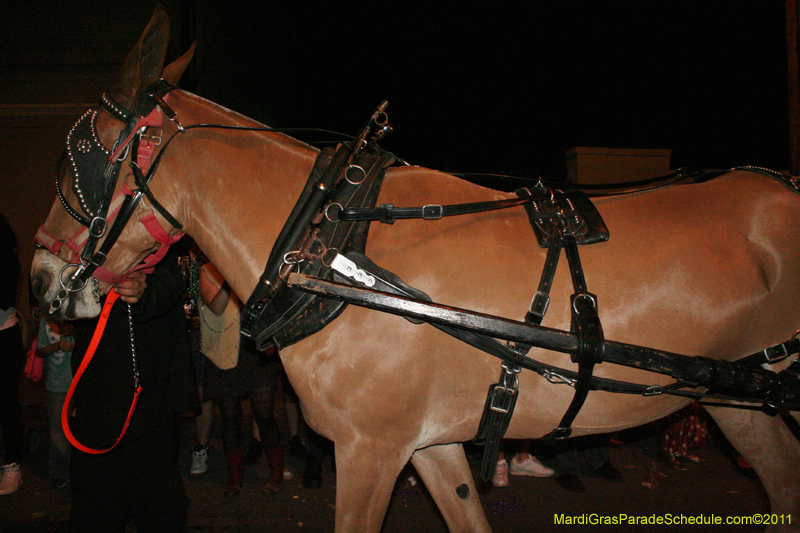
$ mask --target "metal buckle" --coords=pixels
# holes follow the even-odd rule
[[[495,384],[492,389],[492,399],[489,406],[490,410],[500,413],[508,413],[511,408],[511,399],[518,394],[519,384],[519,380],[518,376],[521,370],[521,367],[513,367],[504,361],[501,365],[504,371],[499,383]],[[502,405],[495,400],[502,399]]]
[[[162,140],[163,129],[155,127],[145,127],[140,134],[140,140],[148,142],[157,146],[161,144]],[[155,133],[149,133],[152,129]]]
[[[97,215],[91,222],[88,229],[90,235],[96,238],[99,238],[103,236],[107,228],[108,223],[106,219]]]
[[[784,342],[767,348],[762,351],[767,363],[772,364],[780,361],[791,355]],[[775,354],[777,355],[770,355]]]
[[[509,393],[508,388],[498,384],[492,388],[492,399],[489,406],[490,410],[496,412],[505,414],[509,412],[511,408],[511,399],[513,394]],[[503,399],[503,405],[499,405],[499,402],[495,402],[499,398]]]
[[[537,291],[534,295],[531,301],[529,308],[529,312],[534,315],[538,317],[543,318],[549,306],[550,299],[549,295],[541,291]]]
[[[580,315],[580,309],[578,309],[577,305],[580,300],[588,300],[589,304],[593,310],[597,311],[597,300],[595,295],[591,293],[587,292],[582,292],[575,295],[572,304],[572,309],[575,315]]]
[[[443,215],[443,207],[440,205],[427,205],[422,207],[422,218],[426,220],[434,220],[441,219]]]
[[[88,262],[88,264],[96,268],[102,266],[107,258],[106,254],[100,251],[96,251],[91,257]]]

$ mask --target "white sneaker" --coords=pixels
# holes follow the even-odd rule
[[[2,466],[2,481],[0,481],[0,495],[7,495],[16,492],[22,483],[22,479],[19,463],[12,463],[7,465]]]
[[[550,477],[554,475],[554,470],[544,465],[534,457],[528,454],[527,458],[521,462],[517,461],[516,457],[511,461],[509,470],[511,475],[522,476],[545,477]]]
[[[208,447],[204,447],[198,451],[193,451],[192,456],[192,463],[190,469],[190,475],[201,475],[207,472],[207,468],[208,452],[207,454]]]
[[[508,476],[509,470],[509,466],[505,459],[502,459],[497,461],[496,467],[491,482],[492,486],[497,487],[505,487],[509,486],[509,481]]]

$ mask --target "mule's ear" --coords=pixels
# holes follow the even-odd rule
[[[168,65],[164,69],[161,76],[165,81],[174,86],[177,86],[179,80],[192,59],[196,46],[196,42],[191,45],[189,50],[179,58]]]
[[[170,31],[170,27],[167,14],[162,5],[157,5],[150,21],[139,40],[125,59],[112,93],[118,103],[129,109],[133,107],[139,94],[152,83],[157,80],[162,70],[168,46]]]

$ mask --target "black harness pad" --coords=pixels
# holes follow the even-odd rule
[[[277,293],[260,315],[253,330],[259,332],[256,340],[260,350],[266,345],[267,340],[280,349],[295,343],[319,331],[341,314],[346,306],[345,302],[318,297],[312,294],[302,293],[285,288]],[[321,216],[312,225],[300,248],[308,257],[298,265],[300,273],[326,279],[332,276],[331,269],[325,262],[326,251],[336,250],[340,253],[353,252],[363,252],[366,246],[370,221],[348,222]],[[342,206],[374,207],[380,191],[386,167],[395,160],[384,151],[374,155],[362,155],[359,161],[364,168],[364,180],[354,184],[345,179],[346,169],[332,192],[332,201]],[[323,160],[315,169],[304,193],[308,193],[312,183],[316,182],[314,174],[326,166]],[[302,196],[297,205],[304,204]]]
[[[600,214],[589,197],[579,190],[570,189],[566,191],[556,190],[548,190],[544,193],[536,189],[521,188],[514,192],[521,198],[533,198],[533,200],[525,205],[540,247],[549,248],[553,224],[565,224],[565,231],[574,235],[578,244],[591,244],[608,241],[609,237],[609,232]]]

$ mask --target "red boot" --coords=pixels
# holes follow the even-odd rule
[[[283,444],[271,450],[265,452],[270,466],[270,476],[263,493],[270,494],[274,494],[280,491],[283,483],[284,475],[284,462],[283,455],[284,449]]]
[[[243,465],[244,447],[243,447],[231,453],[225,452],[227,462],[229,470],[229,476],[226,488],[223,493],[224,496],[237,496],[240,494],[243,483]]]

